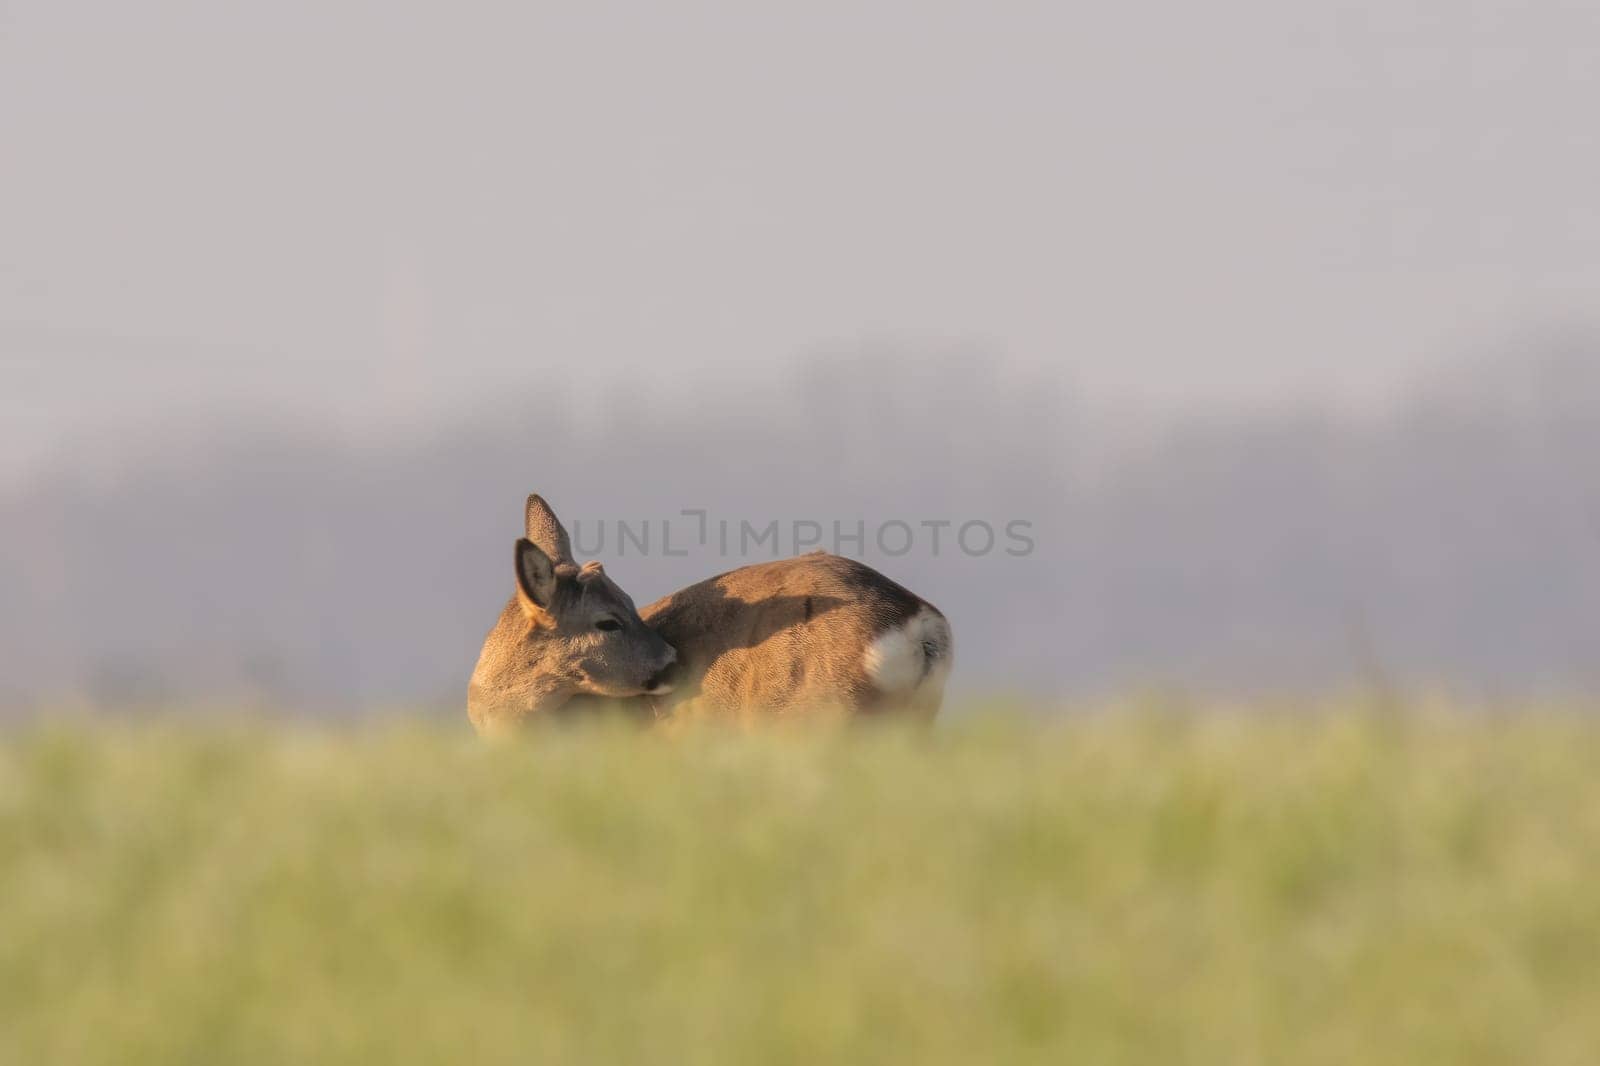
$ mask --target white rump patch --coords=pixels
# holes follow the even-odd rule
[[[884,693],[905,693],[929,682],[942,686],[950,666],[952,638],[947,620],[935,611],[924,608],[903,625],[886,631],[870,644],[864,654],[863,663],[866,674],[875,686]]]

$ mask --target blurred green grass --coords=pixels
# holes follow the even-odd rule
[[[0,738],[0,1062],[9,1063],[1261,1063],[1596,1063],[1600,1050],[1600,722],[1578,714],[1384,716],[1349,713],[1093,714],[1050,724],[979,715],[927,734],[872,728],[654,737],[616,728],[550,731],[516,744],[484,744],[457,730],[411,726],[337,730],[277,724],[40,727]]]

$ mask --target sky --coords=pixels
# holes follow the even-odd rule
[[[1600,308],[1600,8],[1590,0],[1221,0],[1205,5],[958,3],[217,4],[0,1],[0,642],[26,664],[0,680],[0,706],[71,688],[203,694],[266,678],[284,700],[456,700],[484,627],[507,595],[504,554],[526,491],[540,490],[576,517],[674,515],[689,506],[752,519],[1026,518],[1037,523],[1039,551],[1023,560],[861,553],[958,619],[964,684],[1082,692],[1141,681],[1320,685],[1365,672],[1540,692],[1595,685],[1594,437]],[[724,565],[720,559],[616,558],[641,602]]]
[[[1163,409],[1380,404],[1445,362],[1528,327],[1593,318],[1600,285],[1600,8],[1586,0],[1518,0],[1086,5],[994,3],[617,4],[84,3],[2,0],[0,33],[0,473],[46,463],[66,441],[220,412],[294,412],[356,432],[389,432],[507,395],[601,397],[616,389],[668,403],[772,384],[808,354],[862,343],[970,343],[1087,396]]]

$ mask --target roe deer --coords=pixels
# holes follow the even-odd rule
[[[675,660],[675,650],[641,620],[632,600],[593,562],[580,567],[573,560],[567,534],[541,497],[529,496],[526,508],[526,536],[515,545],[515,592],[485,642],[469,686],[468,714],[479,732],[495,732],[536,714],[558,711],[575,696],[628,697],[663,694],[668,688],[662,676]]]
[[[930,718],[938,712],[952,658],[952,635],[946,618],[933,606],[863,563],[819,551],[804,556],[746,566],[689,586],[642,609],[638,617],[677,651],[677,665],[647,679],[633,709],[651,712],[658,718],[719,717],[796,713],[819,709],[858,714],[895,709]],[[504,652],[487,644],[478,669],[504,679],[500,686],[474,684],[471,713],[475,724],[499,715],[491,706],[501,691],[523,692],[543,687],[521,676],[549,668],[543,660],[500,664]],[[567,534],[543,500],[535,495],[528,500],[529,540],[550,545],[560,558],[571,559]],[[509,712],[514,716],[537,709],[523,700]],[[567,696],[595,690],[566,689]],[[593,705],[578,695],[578,706]]]

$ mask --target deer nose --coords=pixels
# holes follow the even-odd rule
[[[644,687],[646,693],[654,695],[660,695],[671,691],[673,686],[674,665],[677,657],[675,650],[669,646],[665,664],[646,680]]]

